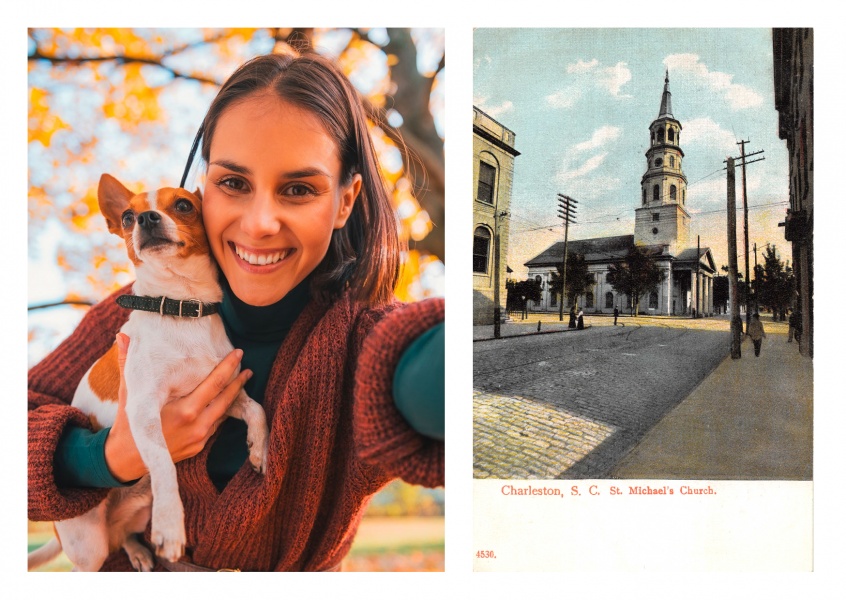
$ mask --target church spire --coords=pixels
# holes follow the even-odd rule
[[[660,109],[658,117],[668,116],[672,118],[671,92],[669,90],[669,79],[668,68],[665,74],[665,82]]]

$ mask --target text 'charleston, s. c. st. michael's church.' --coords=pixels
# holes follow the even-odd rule
[[[568,257],[582,254],[595,280],[594,288],[577,298],[578,305],[587,312],[611,312],[616,306],[621,312],[632,306],[632,298],[615,291],[607,280],[609,265],[623,260],[634,244],[648,253],[662,272],[663,278],[654,291],[647,292],[640,299],[641,313],[661,315],[690,315],[695,308],[697,315],[713,314],[713,281],[715,266],[710,249],[690,237],[690,215],[687,210],[687,180],[683,172],[684,153],[681,146],[682,125],[673,115],[668,73],[667,72],[658,116],[649,126],[650,144],[646,152],[647,166],[641,181],[640,207],[635,209],[635,234],[567,241]],[[529,310],[558,311],[559,292],[549,288],[552,275],[563,262],[564,241],[554,244],[526,263],[530,277],[542,282],[542,301],[530,304]]]

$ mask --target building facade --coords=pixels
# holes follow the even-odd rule
[[[686,207],[687,179],[683,171],[684,153],[681,146],[682,125],[672,114],[672,99],[667,72],[658,116],[649,126],[650,143],[646,154],[646,169],[642,177],[640,205],[635,211],[635,229],[633,235],[628,235],[569,241],[567,245],[568,257],[578,254],[583,256],[595,281],[594,287],[576,299],[577,304],[587,312],[611,312],[615,307],[622,312],[639,304],[641,313],[663,315],[713,315],[713,281],[716,271],[710,248],[699,246],[699,240],[690,240],[690,216]],[[649,254],[664,276],[656,288],[637,300],[616,292],[608,282],[609,265],[621,262],[633,246],[641,247]],[[559,293],[550,286],[553,275],[564,260],[564,241],[554,244],[539,255],[526,263],[530,277],[540,282],[543,288],[542,299],[529,308],[541,311],[559,311]]]
[[[801,312],[803,334],[800,339],[800,352],[806,356],[813,356],[813,213],[814,197],[813,60],[813,29],[779,28],[773,30],[774,83],[775,107],[779,114],[779,137],[786,141],[789,155],[789,205],[785,221],[785,238],[792,243],[792,259],[797,291],[793,309]]]
[[[500,319],[505,319],[506,287],[506,269],[505,258],[508,252],[509,226],[509,213],[514,172],[514,159],[520,154],[515,148],[515,133],[479,109],[474,107],[473,131],[473,324],[493,324],[497,303],[500,308]]]

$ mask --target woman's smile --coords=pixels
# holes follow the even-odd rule
[[[278,267],[281,263],[295,252],[296,248],[288,248],[280,250],[266,250],[250,249],[239,245],[233,242],[229,242],[229,247],[237,256],[242,267],[252,272],[266,272]],[[262,270],[258,269],[261,266]]]

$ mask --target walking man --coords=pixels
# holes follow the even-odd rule
[[[751,337],[754,347],[755,355],[757,358],[760,354],[760,351],[762,340],[766,335],[762,324],[760,320],[760,315],[757,312],[753,314],[752,320],[749,325],[747,331],[747,335]]]
[[[615,307],[613,312],[614,316],[614,327],[615,325],[616,327],[619,314],[618,308]]]

